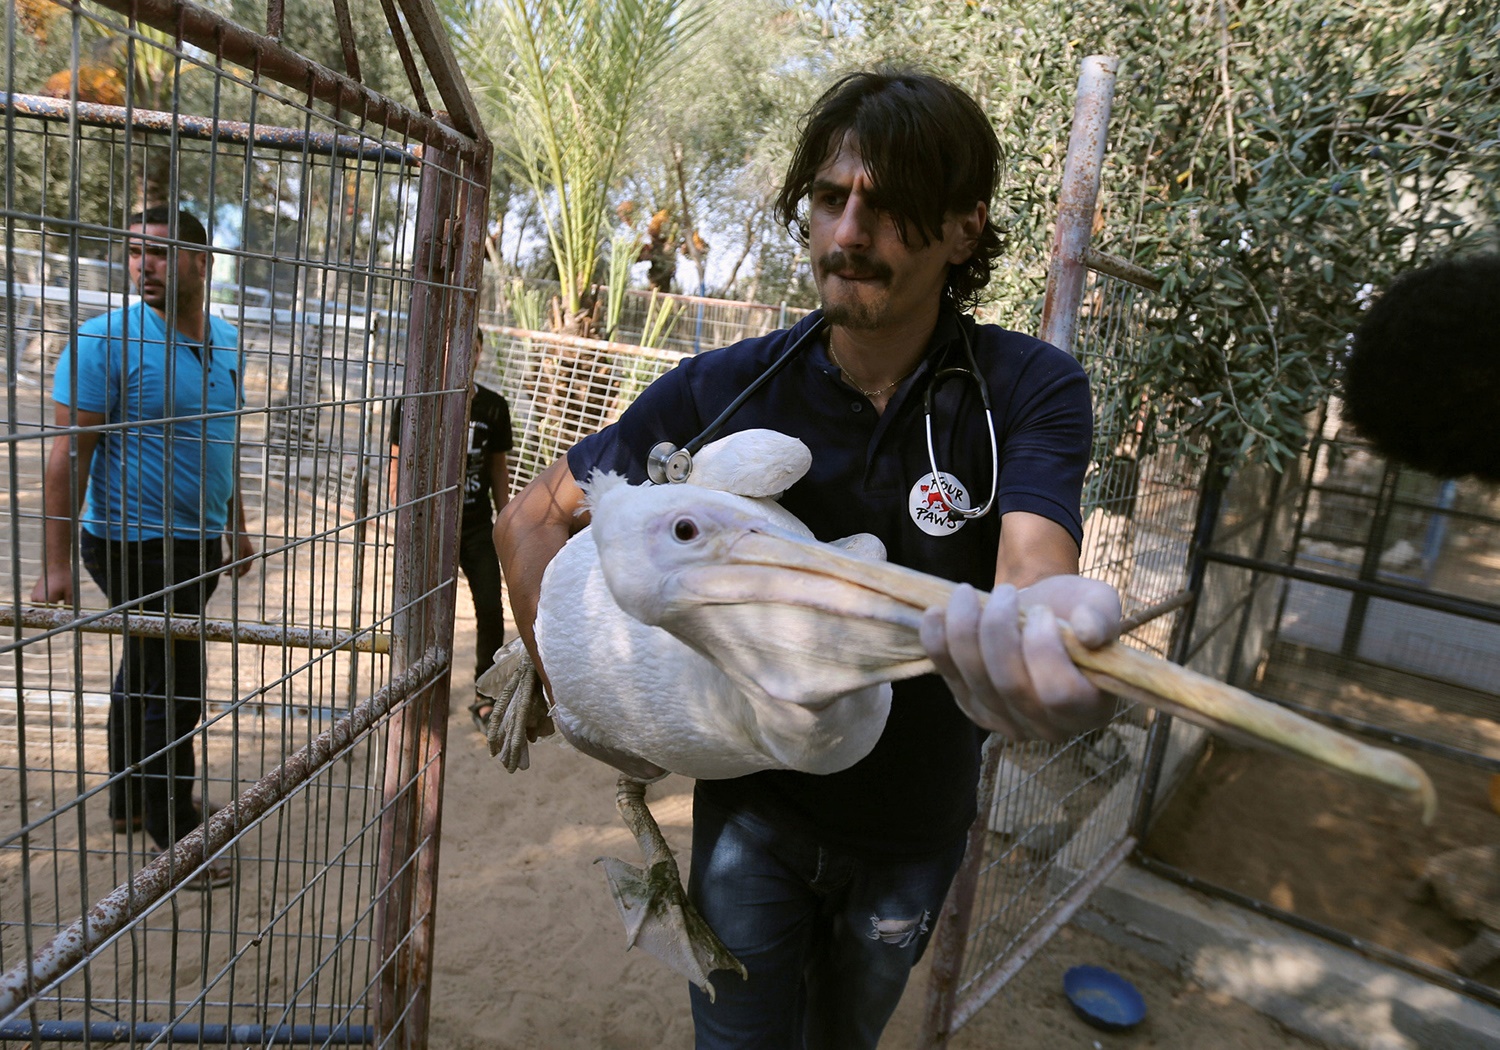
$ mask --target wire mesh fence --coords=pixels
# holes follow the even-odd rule
[[[477,381],[504,395],[510,406],[515,442],[511,455],[511,482],[517,491],[580,439],[613,422],[644,388],[686,355],[681,352],[484,324],[486,346],[476,373]]]
[[[35,4],[8,18],[4,92],[3,341],[5,500],[0,536],[11,556],[0,687],[0,1037],[122,1040],[143,1044],[406,1042],[425,1023],[422,987],[430,939],[430,877],[453,595],[446,525],[455,522],[470,344],[445,336],[474,322],[478,262],[477,225],[489,177],[484,139],[435,119],[422,91],[436,81],[445,100],[462,101],[450,78],[419,76],[406,33],[429,64],[442,50],[419,30],[420,4],[391,19],[420,101],[412,108],[361,84],[351,36],[342,32],[347,73],[332,73],[270,37],[188,4],[120,4],[121,12]],[[389,422],[397,399],[414,434],[391,489]]]

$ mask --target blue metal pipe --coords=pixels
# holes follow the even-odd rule
[[[52,1021],[43,1021],[34,1025],[28,1021],[11,1020],[0,1024],[0,1040],[19,1040],[68,1043],[91,1041],[105,1043],[147,1043],[164,1039],[167,1043],[206,1046],[223,1046],[231,1044],[270,1046],[372,1045],[376,1040],[375,1026],[355,1025],[283,1025],[277,1026],[176,1023]]]

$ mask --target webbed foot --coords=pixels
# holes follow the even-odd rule
[[[533,662],[519,638],[497,651],[494,664],[475,682],[476,693],[494,700],[485,729],[491,757],[499,757],[508,772],[529,768],[529,742],[553,731],[544,693]]]
[[[617,807],[639,843],[648,864],[644,870],[614,858],[600,858],[627,932],[627,947],[639,947],[693,982],[713,1000],[716,993],[708,976],[715,970],[731,970],[748,980],[747,971],[717,936],[687,898],[675,860],[644,800],[644,782],[623,775],[617,783]]]

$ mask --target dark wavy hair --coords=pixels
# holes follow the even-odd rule
[[[804,206],[818,171],[837,152],[847,134],[852,132],[874,188],[875,204],[895,217],[903,244],[916,232],[922,246],[942,237],[942,225],[948,214],[969,212],[979,201],[989,206],[999,177],[1001,151],[993,127],[977,103],[966,92],[942,78],[909,70],[884,69],[849,73],[832,85],[808,112],[775,207],[778,218],[804,246],[809,236]],[[1001,247],[1000,230],[991,217],[987,217],[970,260],[951,266],[944,292],[946,299],[960,309],[973,308],[989,279]]]
[[[1382,455],[1443,478],[1471,475],[1490,481],[1500,481],[1500,253],[1452,258],[1402,275],[1371,307],[1355,334],[1343,375],[1344,417]]]
[[[209,242],[206,230],[198,219],[186,210],[176,211],[176,230],[177,240],[182,243],[208,246]],[[127,226],[163,225],[171,226],[174,211],[167,205],[155,205],[130,216]]]

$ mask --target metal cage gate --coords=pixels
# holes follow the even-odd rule
[[[0,690],[0,827],[0,1040],[192,1045],[425,1045],[453,614],[455,551],[491,151],[429,0],[384,0],[368,23],[334,0],[327,50],[340,73],[284,41],[313,37],[269,0],[262,33],[199,5],[173,0],[104,0],[101,10],[34,0],[7,5],[4,96],[3,314],[6,503],[0,533],[11,557]],[[174,514],[200,515],[195,570],[110,600],[66,531],[82,511],[106,539],[133,519],[82,508],[80,445],[157,443],[166,493],[197,484],[180,462],[205,451],[215,422],[232,432],[236,497],[229,509],[221,574],[205,496]],[[160,360],[167,407],[159,416],[80,421],[78,389],[54,377],[59,355],[120,323],[119,357]],[[114,671],[157,646],[170,679],[193,658],[204,662],[201,696],[167,685],[167,745],[154,752],[132,738],[131,697],[112,686]],[[165,848],[142,828],[138,784],[190,748],[198,827],[183,835],[181,786]],[[167,261],[163,333],[151,343],[136,267],[153,251]],[[185,348],[209,375],[226,349],[238,404],[193,403]],[[207,360],[175,314],[197,259],[206,268]],[[371,86],[360,73],[376,38],[406,83]],[[70,592],[61,603],[32,600],[42,564],[65,565]],[[175,516],[156,541],[169,562],[183,542]],[[152,483],[137,475],[119,483],[143,504]],[[100,577],[112,592],[131,572],[112,563]],[[165,232],[131,218],[163,205]],[[146,318],[132,352],[128,319]],[[205,247],[181,215],[207,227]],[[138,394],[124,371],[116,394]]]

